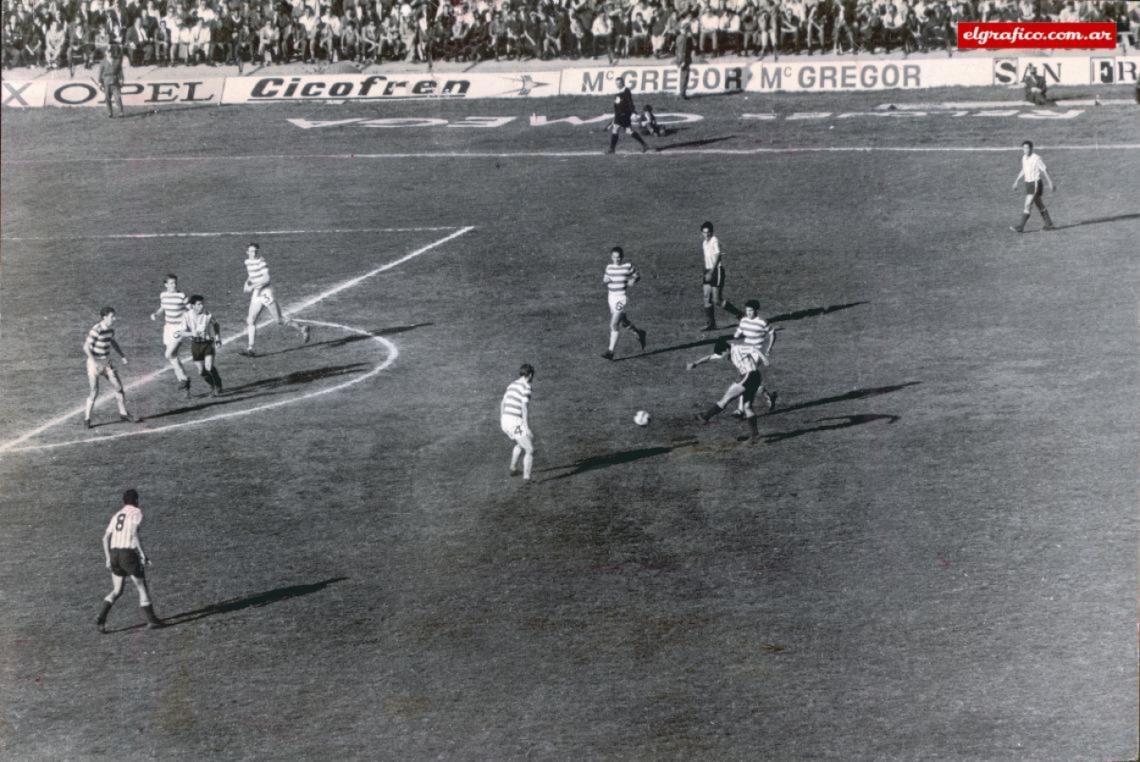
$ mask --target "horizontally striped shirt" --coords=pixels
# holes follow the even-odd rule
[[[105,533],[111,535],[109,546],[113,549],[127,549],[138,548],[138,529],[142,521],[142,512],[137,506],[125,505],[122,509],[114,514],[111,518]]]
[[[270,280],[267,261],[261,257],[247,259],[244,261],[248,274],[248,279],[253,288],[258,289],[269,285]]]
[[[89,349],[91,353],[94,357],[102,359],[108,356],[110,351],[111,343],[114,339],[114,329],[109,327],[104,327],[101,323],[97,323],[92,327],[87,335],[84,345],[85,349]]]
[[[611,264],[606,267],[604,278],[604,282],[608,285],[608,290],[613,293],[623,293],[627,290],[627,285],[638,278],[639,274],[635,266],[631,262],[626,262],[621,264]]]
[[[183,331],[195,340],[208,340],[214,338],[212,328],[213,318],[211,314],[204,311],[199,314],[189,311],[184,317],[182,325]]]
[[[527,416],[527,409],[531,393],[531,386],[525,377],[519,377],[508,386],[501,403],[501,415],[518,417],[525,420]]]
[[[757,317],[753,318],[743,317],[739,319],[739,325],[735,334],[734,338],[743,338],[744,343],[749,346],[762,347],[766,342],[770,334],[771,329],[764,319]]]
[[[180,325],[182,322],[182,318],[187,309],[186,295],[182,292],[178,291],[162,291],[160,295],[161,308],[165,316],[165,323],[169,325]]]

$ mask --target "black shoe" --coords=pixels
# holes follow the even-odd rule
[[[84,419],[83,423],[85,428],[88,429],[93,429],[94,427],[92,421],[89,419]]]
[[[614,360],[614,353],[611,351],[607,351],[601,354],[602,358],[610,361]]]
[[[1051,224],[1043,226],[1043,230],[1047,231],[1051,231],[1056,230],[1055,226]]]
[[[192,398],[191,387],[191,383],[189,379],[179,383],[179,389],[185,392],[186,398],[188,399]]]
[[[778,393],[774,391],[768,394],[769,406],[768,404],[767,412],[770,413],[775,409],[777,401]]]
[[[1019,233],[1024,233],[1024,229],[1022,227],[1018,226],[1010,226],[1009,229],[1014,232]]]
[[[744,412],[738,409],[731,414],[733,418],[740,419],[744,419]]]
[[[703,332],[707,332],[719,330],[717,326],[714,322],[706,325],[700,330]]]
[[[120,415],[119,422],[130,423],[139,423],[143,420],[139,417],[128,414],[129,415]]]
[[[646,346],[647,331],[639,329],[636,332],[638,342],[641,350],[645,350]]]
[[[252,348],[248,348],[243,350],[239,350],[238,354],[247,357],[256,357],[256,351]]]
[[[98,621],[96,623],[97,631],[101,634],[106,634],[107,630],[104,622]]]

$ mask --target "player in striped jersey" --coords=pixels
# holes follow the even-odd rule
[[[724,410],[732,400],[739,398],[743,401],[743,416],[749,428],[751,441],[755,442],[759,439],[758,426],[753,408],[753,402],[758,392],[763,397],[768,413],[775,406],[775,393],[769,394],[764,388],[760,367],[768,364],[767,357],[760,352],[758,348],[742,344],[733,345],[724,337],[717,339],[712,353],[686,365],[688,371],[706,362],[729,358],[741,376],[737,381],[730,385],[720,400],[698,415],[698,419],[705,423]]]
[[[515,444],[510,463],[510,475],[518,475],[518,460],[522,457],[524,482],[531,482],[534,448],[533,435],[529,426],[528,409],[532,391],[530,386],[536,372],[531,364],[522,364],[519,369],[519,375],[508,387],[500,403],[501,429]]]
[[[250,294],[251,298],[247,318],[247,330],[248,338],[247,349],[239,353],[251,357],[255,356],[255,344],[256,322],[263,309],[268,309],[279,325],[289,325],[301,334],[303,344],[310,341],[310,328],[299,324],[283,312],[275,298],[270,279],[267,261],[261,256],[259,244],[250,242],[246,251],[247,257],[244,262],[247,270],[247,279],[243,287],[244,292]]]
[[[186,395],[190,397],[190,381],[177,354],[182,342],[182,329],[183,317],[187,310],[187,302],[186,295],[178,289],[177,276],[169,273],[164,280],[164,289],[160,294],[160,307],[149,316],[154,322],[160,315],[164,316],[163,338],[164,346],[164,355],[173,369],[178,381],[179,388],[185,391]]]
[[[218,397],[222,392],[222,381],[215,364],[215,347],[221,346],[220,326],[210,313],[205,311],[204,298],[196,293],[189,298],[189,310],[183,318],[183,334],[191,338],[191,356],[201,376],[209,385],[211,396]]]
[[[112,516],[104,533],[102,542],[106,567],[111,570],[113,582],[112,592],[106,596],[96,621],[99,632],[104,634],[106,620],[112,606],[122,593],[125,579],[129,576],[136,587],[141,607],[147,619],[149,628],[163,627],[163,623],[154,612],[145,578],[144,567],[150,563],[142,547],[139,531],[143,516],[138,506],[138,492],[134,489],[127,489],[123,496],[123,507]]]
[[[711,222],[705,221],[701,228],[703,239],[702,245],[704,270],[703,271],[703,301],[706,320],[704,331],[716,330],[715,307],[720,307],[739,319],[742,313],[722,295],[726,279],[726,272],[723,262],[723,253]]]
[[[83,351],[87,358],[86,362],[89,385],[89,395],[86,401],[84,417],[84,426],[92,429],[91,414],[98,395],[100,375],[105,377],[112,385],[122,421],[136,422],[140,421],[128,413],[125,401],[125,393],[117,372],[113,366],[110,355],[111,348],[118,354],[125,365],[128,361],[115,339],[113,325],[116,319],[115,310],[111,307],[104,307],[100,312],[100,321],[90,329],[83,344]]]
[[[745,314],[740,320],[738,327],[734,335],[734,339],[743,339],[743,345],[754,349],[764,358],[763,362],[766,366],[775,338],[775,331],[759,315],[760,303],[756,300],[749,300],[745,305]],[[742,396],[737,411],[733,413],[734,417],[744,417],[746,412]]]
[[[611,264],[607,265],[603,279],[608,289],[608,299],[611,313],[609,349],[601,355],[604,359],[613,360],[616,346],[621,328],[626,328],[635,333],[641,349],[644,350],[646,345],[646,332],[633,325],[626,314],[628,304],[627,289],[640,279],[640,275],[634,264],[624,261],[624,253],[621,247],[615,246],[611,252]]]

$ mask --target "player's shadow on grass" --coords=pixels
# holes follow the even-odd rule
[[[259,353],[257,357],[266,357],[319,348],[330,349],[344,347],[357,342],[369,340],[376,336],[389,336],[413,330],[418,328],[435,325],[432,321],[418,324],[388,327],[372,331],[368,335],[354,334],[343,337],[294,346],[272,352]],[[315,330],[321,330],[321,326],[315,326]]]
[[[1109,223],[1136,219],[1140,219],[1140,213],[1132,213],[1101,218],[1097,218],[1063,225],[1056,226],[1055,230],[1063,230],[1085,226]]]
[[[575,476],[588,471],[624,464],[672,452],[676,448],[672,446],[659,446],[618,452],[584,458],[580,459],[572,464],[541,469],[544,472],[572,469],[567,473],[552,477],[549,480],[555,480]]]
[[[637,359],[665,353],[688,349],[692,349],[707,346],[711,347],[717,340],[715,336],[709,338],[683,344],[666,347],[633,355],[615,358],[613,362],[618,362]]]
[[[175,106],[153,110],[133,110],[122,114],[120,118],[143,118],[156,117],[162,114],[183,111],[199,110],[211,108],[218,108],[215,102],[210,104],[202,104]]]
[[[148,416],[147,420],[158,419],[269,396],[274,396],[288,393],[289,389],[279,389],[282,387],[310,383],[319,380],[362,372],[369,367],[367,363],[355,363],[347,365],[335,366],[295,372],[282,376],[260,380],[228,389],[223,397],[209,397],[198,403],[178,407]]]
[[[822,398],[792,405],[780,407],[768,414],[772,416],[839,402],[862,399],[892,393],[922,383],[917,381],[913,381],[895,385],[857,389],[835,396]]]
[[[657,152],[665,152],[676,149],[700,147],[718,143],[735,139],[738,135],[729,135],[721,137],[694,140],[662,146],[656,149]]]
[[[175,626],[199,620],[207,617],[234,612],[255,607],[261,607],[282,601],[319,592],[331,585],[349,579],[342,576],[332,578],[315,583],[287,586],[239,598],[227,600],[190,611],[184,612],[168,617],[164,620],[167,626]]]
[[[870,302],[865,301],[858,301],[851,303],[832,305],[825,307],[808,308],[774,316],[767,319],[768,323],[793,321],[811,317],[819,316],[867,304]]]
[[[765,435],[764,439],[767,444],[774,444],[786,440],[813,433],[838,430],[877,421],[885,421],[890,425],[900,420],[900,416],[889,414],[857,414],[855,415],[841,416],[818,419],[812,422],[825,425],[812,426],[785,432],[774,433]],[[825,423],[833,420],[837,423]]]

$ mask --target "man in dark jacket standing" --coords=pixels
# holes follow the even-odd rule
[[[614,117],[610,129],[610,144],[607,153],[614,154],[622,129],[641,145],[643,153],[649,150],[646,143],[632,126],[632,118],[635,112],[631,91],[625,82],[624,78],[618,77],[617,84],[619,91],[614,100]]]
[[[104,91],[106,103],[110,118],[114,118],[114,104],[118,105],[120,117],[124,115],[121,89],[123,81],[123,53],[121,47],[116,43],[111,43],[107,56],[102,61],[100,67],[100,87]]]

